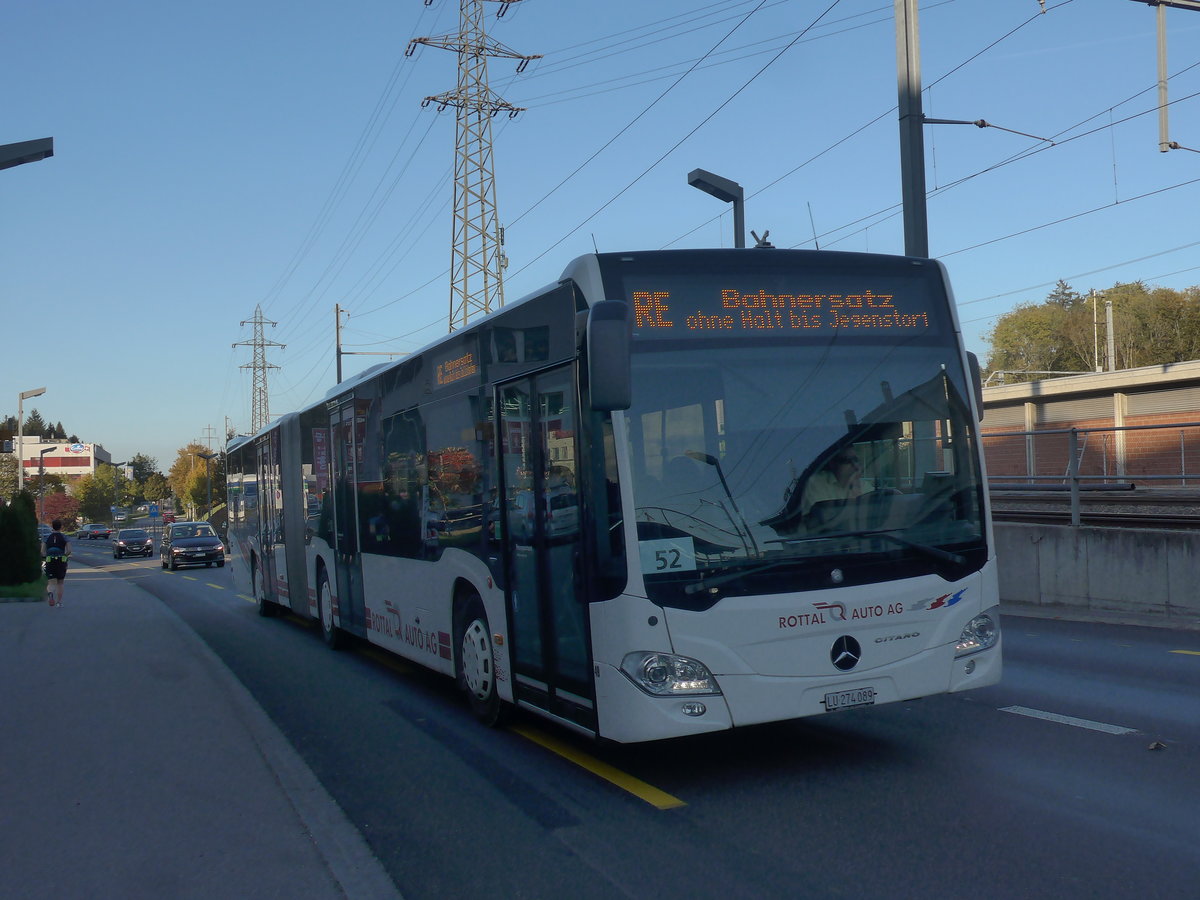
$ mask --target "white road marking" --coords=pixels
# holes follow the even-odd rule
[[[1136,729],[1043,711],[1021,706],[1002,707],[1000,711],[1007,712],[1067,725],[1118,735],[1138,733]]]

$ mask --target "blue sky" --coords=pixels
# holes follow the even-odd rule
[[[456,85],[456,57],[428,46],[405,58],[409,39],[457,31],[457,0],[340,0],[168,3],[157,0],[41,0],[0,10],[1,144],[53,135],[54,158],[0,172],[0,305],[7,323],[0,377],[0,413],[15,414],[18,392],[45,385],[48,393],[26,405],[122,458],[147,452],[166,469],[186,442],[250,427],[251,389],[248,325],[258,305],[275,325],[264,336],[287,347],[270,351],[270,410],[277,415],[320,397],[334,382],[334,304],[350,310],[342,336],[348,351],[412,350],[445,333],[448,318],[454,115],[419,103]],[[902,252],[893,3],[888,0],[605,0],[520,0],[499,21],[488,2],[489,36],[517,52],[543,55],[518,76],[511,60],[490,60],[492,90],[526,112],[493,121],[498,208],[506,233],[506,296],[511,300],[554,280],[572,257],[593,250],[732,246],[729,207],[685,184],[688,171],[701,167],[741,183],[747,194],[747,227],[786,247],[833,249]],[[1136,279],[1180,289],[1200,282],[1200,152],[1158,150],[1155,10],[1132,0],[1045,0],[976,0],[927,0],[920,15],[925,114],[934,118],[985,120],[1003,128],[926,127],[930,251],[950,268],[969,348],[987,357],[986,331],[1017,303],[1041,301],[1060,277],[1081,291]],[[1200,150],[1200,12],[1168,9],[1170,138]],[[383,359],[361,354],[344,359],[347,375]]]

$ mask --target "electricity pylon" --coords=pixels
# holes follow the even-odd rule
[[[488,85],[487,58],[491,56],[520,60],[516,72],[522,72],[529,61],[541,57],[518,54],[486,36],[483,24],[483,0],[460,0],[460,29],[457,35],[411,39],[405,53],[411,57],[417,43],[458,52],[458,89],[423,99],[423,107],[435,102],[439,112],[450,106],[456,107],[456,148],[449,332],[466,326],[471,317],[503,305],[503,270],[507,263],[503,250],[503,233],[499,225],[496,207],[491,126],[492,117],[503,110],[512,118],[523,110],[501,99]],[[493,0],[501,4],[498,19],[509,5],[520,0]]]
[[[253,347],[252,362],[239,368],[252,369],[252,412],[251,433],[255,433],[270,421],[267,379],[267,370],[280,368],[266,361],[266,348],[269,346],[282,348],[286,345],[263,339],[263,325],[268,324],[274,327],[277,323],[264,318],[259,304],[253,318],[239,323],[243,327],[251,323],[254,327],[252,340],[231,344],[234,348],[241,346],[249,346]]]

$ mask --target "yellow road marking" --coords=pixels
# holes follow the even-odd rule
[[[219,590],[225,590],[224,586],[218,585],[211,583],[206,583],[206,586]]]
[[[236,596],[250,603],[256,603],[255,598],[240,593],[236,595]]]
[[[180,576],[187,580],[198,581],[199,579],[195,577],[186,575],[182,575],[184,576]]]
[[[1188,650],[1174,650],[1169,652],[1180,654],[1200,656],[1200,651]]]
[[[603,762],[547,734],[522,726],[514,726],[510,730],[530,740],[602,778],[610,783],[661,810],[687,806],[685,802]]]

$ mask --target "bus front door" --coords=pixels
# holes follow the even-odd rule
[[[332,464],[335,523],[336,585],[337,608],[342,628],[360,634],[365,624],[365,611],[361,555],[358,538],[357,517],[357,462],[362,433],[357,426],[355,405],[352,401],[342,405],[331,417],[333,452]]]
[[[577,413],[571,366],[500,386],[499,401],[509,581],[508,595],[515,697],[594,730],[595,721],[585,594],[578,578],[581,522],[578,490]]]

